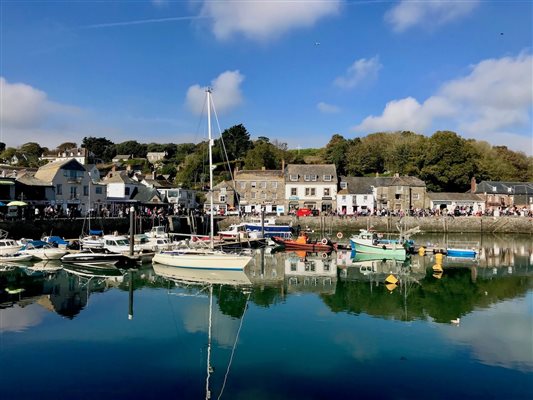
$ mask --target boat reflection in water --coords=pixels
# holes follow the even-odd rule
[[[155,274],[175,283],[179,287],[184,287],[188,289],[195,286],[199,288],[196,294],[208,291],[209,304],[208,323],[208,334],[207,341],[205,395],[206,400],[211,399],[211,376],[214,371],[211,362],[213,322],[213,287],[217,285],[219,292],[223,286],[228,286],[247,294],[246,302],[240,317],[240,324],[233,345],[231,357],[227,366],[226,374],[223,381],[218,398],[222,396],[229,374],[233,357],[238,340],[247,306],[250,296],[251,283],[244,271],[232,270],[213,270],[172,267],[160,264],[154,263],[153,267]]]
[[[381,398],[533,398],[533,363],[531,325],[531,306],[533,299],[532,247],[530,238],[518,236],[509,246],[484,240],[477,260],[460,260],[438,255],[412,255],[406,260],[362,258],[347,252],[319,253],[273,252],[268,248],[256,250],[244,271],[199,271],[155,264],[134,270],[99,271],[70,266],[33,268],[23,263],[0,269],[0,328],[2,339],[1,377],[11,384],[3,386],[2,398],[34,398],[47,399],[92,397],[107,398],[165,398],[178,394],[182,399],[215,398],[229,399],[268,398],[299,400],[334,398]],[[80,392],[80,378],[90,375],[93,383],[86,392]],[[133,316],[132,297],[135,292],[136,319],[124,318],[130,292],[129,316]],[[83,369],[63,367],[73,360],[83,360]],[[27,386],[27,375],[20,370],[39,370]],[[56,379],[61,368],[63,379]]]

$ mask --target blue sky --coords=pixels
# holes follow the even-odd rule
[[[142,143],[197,142],[205,137],[201,113],[206,85],[214,88],[213,98],[222,130],[242,122],[253,138],[261,136],[287,143],[290,148],[324,146],[336,132],[348,139],[379,131],[410,130],[430,136],[437,130],[452,130],[464,137],[473,138],[533,154],[532,124],[533,62],[533,1],[285,1],[48,1],[0,0],[0,33],[1,141],[14,147],[32,140],[51,148],[69,140],[80,144],[84,136],[105,137],[117,143],[133,139]]]

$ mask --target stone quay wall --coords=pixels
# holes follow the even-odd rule
[[[316,231],[351,232],[371,227],[378,232],[389,233],[398,233],[398,226],[405,230],[418,226],[422,232],[449,233],[516,233],[533,235],[533,218],[517,216],[483,217],[435,217],[396,217],[386,216],[380,217],[376,216],[351,218],[351,217],[342,218],[338,216],[297,217],[291,216],[276,217],[276,222],[282,224],[292,223],[293,228],[299,225],[303,229],[307,228]],[[219,227],[222,229],[242,221],[237,217],[228,217],[219,223]]]

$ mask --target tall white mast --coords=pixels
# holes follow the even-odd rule
[[[208,127],[208,137],[209,145],[208,143],[209,161],[209,175],[210,181],[209,185],[210,197],[210,249],[214,248],[214,239],[213,235],[214,231],[214,202],[213,198],[214,194],[213,189],[213,175],[212,154],[212,150],[213,142],[211,130],[211,88],[206,88],[207,98],[207,105]]]

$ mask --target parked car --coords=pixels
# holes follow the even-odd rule
[[[296,216],[300,217],[305,216],[309,216],[313,215],[313,210],[312,210],[308,208],[301,208],[296,211]]]

